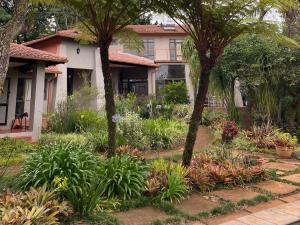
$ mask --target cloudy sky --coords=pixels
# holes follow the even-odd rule
[[[153,17],[153,23],[157,22],[160,23],[166,24],[175,23],[172,19],[165,14],[157,14],[155,13]],[[274,10],[272,10],[266,15],[265,19],[268,20],[272,21],[281,22],[282,20],[282,19],[281,15]]]

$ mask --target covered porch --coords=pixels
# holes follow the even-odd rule
[[[66,62],[66,59],[53,54],[16,44],[11,44],[10,51],[10,59],[8,72],[5,80],[3,93],[0,96],[0,138],[8,137],[15,138],[31,138],[32,142],[39,139],[42,129],[43,114],[45,110],[45,98],[47,98],[47,79],[53,75],[48,74],[46,77],[46,67]]]
[[[160,66],[152,60],[142,57],[126,53],[110,53],[110,65],[112,76],[114,92],[118,95],[126,95],[129,93],[133,93],[140,96],[142,95],[146,96],[151,95],[156,95],[156,90],[155,83],[157,68]]]

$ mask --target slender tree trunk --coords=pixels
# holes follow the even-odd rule
[[[100,53],[102,65],[102,69],[104,78],[105,100],[106,101],[105,106],[107,116],[108,130],[108,157],[110,157],[114,156],[115,152],[116,144],[116,122],[118,121],[113,120],[113,116],[115,116],[116,112],[115,106],[113,89],[112,80],[109,63],[109,44],[104,44],[106,45],[100,46]]]
[[[17,36],[21,31],[24,24],[26,13],[27,15],[28,7],[28,0],[18,0],[17,2],[16,0],[14,11],[12,17],[9,22],[7,22],[4,26],[0,27],[0,95],[3,91],[3,87],[7,72],[9,63],[9,56],[10,44]]]
[[[201,60],[201,72],[199,80],[198,91],[195,100],[194,109],[190,120],[188,133],[186,139],[185,148],[183,154],[183,164],[185,167],[189,167],[190,165],[193,154],[193,150],[197,135],[199,125],[201,120],[204,107],[205,101],[207,95],[209,83],[209,77],[211,70],[213,67],[213,63],[210,62],[210,60]],[[199,59],[203,58],[199,53]]]

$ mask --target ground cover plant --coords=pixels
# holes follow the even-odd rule
[[[1,224],[6,225],[34,224],[54,225],[59,224],[59,219],[72,215],[72,209],[64,202],[57,200],[56,195],[57,194],[55,190],[51,191],[47,191],[46,186],[36,189],[31,189],[27,192],[23,193],[15,193],[7,192],[0,196],[0,220]]]

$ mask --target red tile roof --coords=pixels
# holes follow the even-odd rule
[[[38,39],[23,43],[23,45],[29,46],[34,44],[37,43],[42,42],[49,39],[57,37],[60,37],[72,39],[76,38],[76,36],[80,33],[75,29],[68,29],[70,30],[65,30],[59,31],[54,34],[43,37],[42,37]]]
[[[187,33],[179,26],[175,26],[174,29],[175,30],[165,29],[164,28],[164,27],[160,25],[128,25],[130,26],[126,26],[131,29],[137,33],[140,34],[152,34],[150,35],[159,34],[174,34],[183,35]]]
[[[124,63],[128,64],[144,66],[153,67],[159,67],[159,65],[157,64],[152,60],[142,57],[126,53],[114,53],[110,52],[109,54],[109,58],[110,62],[120,63]]]
[[[54,54],[39,50],[28,47],[27,47],[23,45],[12,43],[10,46],[10,57],[13,58],[24,59],[37,60],[54,63],[63,63],[67,62],[67,59]]]
[[[139,34],[158,35],[168,34],[169,35],[173,34],[178,35],[186,35],[186,32],[179,26],[175,26],[175,30],[164,29],[162,26],[158,25],[128,25],[130,26],[126,26]],[[27,46],[29,46],[52,38],[59,37],[73,39],[80,33],[75,29],[71,29],[67,30],[59,31],[54,34],[50,35],[34,40],[24,43],[23,44]]]
[[[62,72],[55,66],[49,66],[45,68],[45,72],[49,74],[62,74]]]

